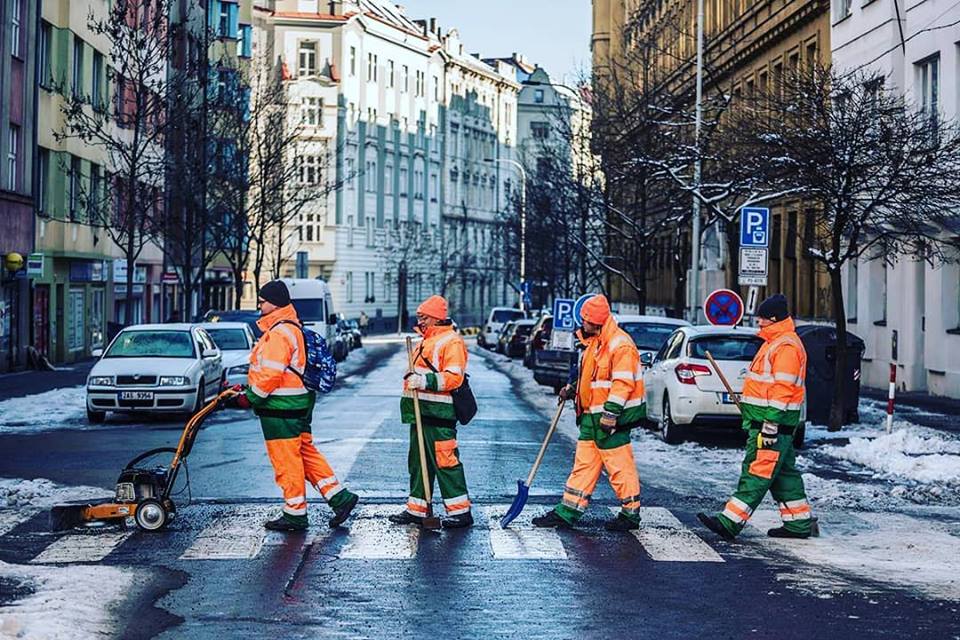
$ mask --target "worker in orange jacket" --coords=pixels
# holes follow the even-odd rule
[[[239,397],[239,406],[246,408],[252,407],[260,420],[268,454],[275,472],[275,479],[283,493],[284,505],[280,516],[265,523],[267,529],[283,531],[301,531],[308,527],[305,480],[314,486],[334,511],[334,517],[329,520],[329,527],[337,527],[347,519],[358,501],[358,496],[344,487],[325,458],[313,445],[311,423],[316,394],[304,386],[302,376],[306,363],[306,353],[300,321],[290,299],[289,291],[283,281],[275,280],[264,285],[260,290],[259,301],[261,316],[257,323],[263,334],[251,352],[246,393]]]
[[[581,311],[582,327],[579,337],[585,348],[581,355],[578,380],[575,387],[568,385],[560,391],[561,401],[575,397],[579,433],[573,469],[567,481],[561,503],[545,515],[533,519],[533,525],[540,527],[569,527],[576,523],[585,511],[602,470],[606,469],[610,482],[621,504],[619,514],[604,525],[610,531],[638,530],[640,518],[640,482],[630,441],[630,429],[642,423],[646,416],[645,394],[638,349],[630,336],[618,326],[605,295],[595,295],[584,304]]]

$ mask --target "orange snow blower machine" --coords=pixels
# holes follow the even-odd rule
[[[115,499],[111,502],[92,504],[62,505],[54,506],[51,511],[51,530],[59,531],[94,522],[123,521],[127,518],[133,518],[139,529],[153,532],[162,530],[176,516],[176,506],[172,498],[172,492],[181,468],[185,465],[201,426],[206,417],[239,392],[228,388],[222,392],[187,421],[176,448],[166,447],[157,448],[141,453],[130,461],[121,472],[116,484]],[[162,453],[172,453],[173,457],[169,467],[157,466],[151,468],[138,466],[141,462]]]

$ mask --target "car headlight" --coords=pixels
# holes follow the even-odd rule
[[[249,364],[245,364],[243,365],[239,365],[228,368],[227,373],[229,375],[247,375],[249,371]]]
[[[184,386],[188,384],[188,378],[184,376],[161,376],[159,379],[159,386]]]
[[[88,380],[88,386],[113,386],[114,382],[114,376],[91,376]]]

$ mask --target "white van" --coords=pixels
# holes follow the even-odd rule
[[[496,349],[498,339],[498,335],[502,327],[508,322],[523,319],[526,317],[525,313],[516,308],[506,307],[493,307],[490,312],[487,321],[478,337],[478,342],[479,346],[491,349]]]
[[[281,280],[287,285],[293,305],[301,322],[307,327],[325,338],[332,349],[336,339],[336,320],[333,304],[331,291],[327,283],[319,279],[306,279],[285,278]]]

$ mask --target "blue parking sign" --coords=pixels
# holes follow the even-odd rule
[[[565,331],[573,331],[576,327],[573,313],[575,301],[572,299],[559,298],[554,300],[553,309],[553,325],[556,330]]]
[[[741,209],[740,230],[740,247],[769,247],[769,232],[770,210],[767,208],[745,207]]]
[[[596,295],[595,293],[588,293],[590,294],[585,294],[578,298],[574,305],[573,312],[574,322],[577,328],[582,326],[581,310],[583,306],[588,300]]]

